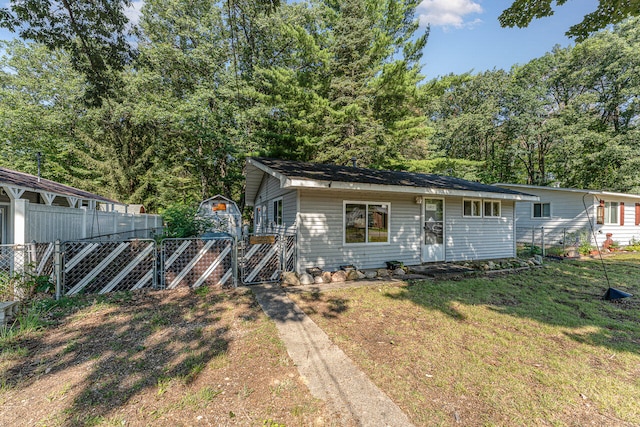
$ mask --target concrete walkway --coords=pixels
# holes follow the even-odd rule
[[[346,420],[350,419],[358,426],[412,426],[408,418],[391,399],[369,380],[341,350],[331,342],[328,336],[289,298],[278,284],[263,284],[250,287],[264,311],[274,321],[291,357],[308,386],[313,396],[323,400]]]

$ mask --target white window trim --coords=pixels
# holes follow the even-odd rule
[[[258,205],[256,205],[254,211],[254,231],[256,231],[262,228],[262,218],[263,220],[262,211],[262,206]]]
[[[271,220],[274,226],[282,226],[284,223],[284,210],[283,197],[279,197],[274,199],[271,201],[271,206],[273,210],[271,217]],[[274,206],[274,205],[279,202],[282,204],[282,215],[280,219],[282,223],[278,224],[277,221],[277,210]]]
[[[494,219],[502,218],[502,205],[500,200],[484,199],[483,200],[482,205],[483,217],[487,218]],[[493,204],[497,203],[499,207],[499,215],[487,215],[485,211],[484,206],[485,203],[489,203]],[[493,211],[493,206],[492,209]]]
[[[604,205],[605,213],[604,218],[603,225],[620,225],[620,202],[616,201],[605,201],[605,207]],[[616,203],[617,204],[615,209],[617,221],[615,222],[607,222],[607,213],[609,213],[609,218],[611,217],[610,212],[612,203]],[[606,207],[608,203],[609,207]]]
[[[9,217],[10,205],[0,204],[0,211],[2,212],[0,215],[0,244],[8,244],[8,237],[7,235],[9,231]]]
[[[462,205],[462,214],[464,218],[482,218],[483,216],[483,200],[481,199],[467,198],[463,198]],[[465,215],[464,210],[464,204],[466,201],[475,202],[480,202],[480,212],[476,215]]]
[[[351,247],[360,246],[379,246],[390,245],[391,241],[391,202],[371,201],[359,201],[343,200],[343,223],[342,227],[343,245]],[[368,242],[368,223],[365,229],[365,242],[349,243],[346,242],[346,204],[355,204],[366,205],[365,222],[368,221],[368,205],[383,205],[387,207],[388,224],[387,225],[387,242]]]
[[[553,214],[552,210],[552,206],[551,202],[532,202],[531,207],[531,219],[536,220],[544,220],[551,219]],[[538,217],[534,216],[535,208],[536,203],[537,204],[542,205],[548,204],[549,206],[549,216],[542,216]],[[541,205],[541,214],[543,214],[543,210]]]

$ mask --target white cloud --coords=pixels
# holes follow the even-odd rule
[[[131,6],[124,10],[125,16],[129,19],[131,27],[138,25],[141,15],[141,10],[144,4],[144,0],[133,0]]]
[[[470,27],[481,22],[480,18],[472,21],[465,21],[465,16],[471,14],[479,14],[484,12],[480,4],[472,0],[423,0],[420,4],[417,9],[419,16],[420,24],[423,26],[429,25],[434,26],[461,28],[466,27]]]

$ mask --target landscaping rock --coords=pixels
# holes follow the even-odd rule
[[[322,275],[319,275],[314,277],[314,283],[317,284],[323,284],[324,282]]]
[[[377,277],[377,272],[375,271],[366,271],[364,274],[366,279],[373,279]]]
[[[347,273],[347,278],[345,279],[349,281],[356,280],[360,277],[358,277],[358,272],[354,270],[352,270]]]
[[[314,281],[313,277],[309,274],[308,273],[304,273],[300,275],[299,280],[300,284],[303,285],[309,285],[313,283]]]
[[[389,277],[390,273],[389,270],[385,269],[379,269],[375,272],[377,273],[377,277]]]
[[[345,271],[341,270],[339,270],[332,274],[331,278],[331,282],[345,282],[347,279],[347,274]]]
[[[366,278],[366,274],[365,273],[361,271],[357,271],[356,274],[357,272],[358,279],[362,279]]]
[[[488,270],[492,270],[496,268],[496,264],[492,261],[488,261],[487,266],[487,268]]]
[[[578,251],[574,248],[569,248],[571,249],[567,250],[566,255],[567,257],[576,258],[580,255],[579,254]]]
[[[537,265],[542,265],[543,263],[543,257],[540,255],[535,255],[534,258],[534,263]]]
[[[293,272],[283,272],[281,276],[282,285],[285,286],[299,286],[300,284],[297,273]]]
[[[403,276],[407,273],[402,268],[398,268],[394,270],[393,271],[393,275],[399,276]]]
[[[332,276],[331,272],[327,271],[324,271],[320,277],[322,278],[323,283],[330,283],[332,280]]]

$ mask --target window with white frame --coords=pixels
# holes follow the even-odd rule
[[[484,216],[487,217],[500,217],[501,215],[501,202],[499,201],[495,201],[485,200],[484,203]]]
[[[280,198],[273,201],[273,205],[272,220],[274,225],[282,225],[283,223],[283,202],[282,198]]]
[[[463,199],[463,216],[468,217],[482,217],[482,201],[474,199]]]
[[[390,203],[370,202],[350,202],[344,202],[344,240],[345,244],[365,244],[388,243],[389,239],[390,209]]]
[[[551,217],[550,210],[550,203],[533,203],[533,212],[532,214],[533,218],[549,218]]]
[[[604,202],[604,224],[616,225],[619,224],[619,202]]]

